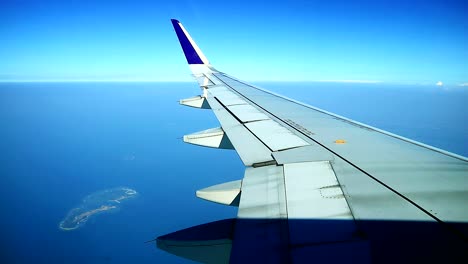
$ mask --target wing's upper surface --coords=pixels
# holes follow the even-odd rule
[[[232,224],[232,231],[228,237],[230,257],[224,259],[233,262],[254,261],[279,263],[292,262],[333,261],[385,262],[466,258],[468,183],[468,163],[466,158],[407,139],[345,118],[253,86],[214,69],[178,20],[172,20],[174,27],[190,67],[202,90],[202,95],[181,101],[182,104],[200,108],[211,108],[219,121],[222,128],[207,130],[184,137],[184,141],[199,145],[221,148],[235,148],[246,168],[243,180],[211,187],[197,192],[198,197],[216,202],[239,207],[237,218]],[[159,240],[160,247],[166,248],[181,246],[167,238]],[[191,257],[196,260],[210,262],[210,259]]]

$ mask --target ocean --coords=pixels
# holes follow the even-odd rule
[[[218,205],[195,198],[196,190],[216,184],[243,178],[244,167],[234,151],[210,149],[184,144],[181,138],[185,134],[219,126],[212,112],[180,106],[177,100],[199,94],[197,83],[0,83],[0,148],[2,152],[0,159],[0,210],[2,214],[0,221],[0,257],[3,263],[187,263],[187,261],[157,249],[154,244],[144,242],[183,228],[236,216],[237,208]],[[256,83],[258,86],[375,127],[461,155],[468,156],[468,89],[460,87],[414,86],[409,85],[340,83]],[[121,202],[118,209],[93,215],[79,228],[67,231],[59,229],[59,223],[90,194],[119,187],[126,187],[138,191],[138,197]]]

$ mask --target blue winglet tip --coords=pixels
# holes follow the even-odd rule
[[[189,64],[204,64],[204,63],[200,57],[191,43],[188,36],[185,34],[181,27],[181,26],[180,22],[176,19],[171,19],[173,26],[178,38],[188,63]]]

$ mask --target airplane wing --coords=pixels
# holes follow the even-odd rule
[[[468,159],[343,117],[254,86],[217,70],[211,65],[180,22],[173,19],[172,23],[190,68],[201,89],[201,95],[179,101],[182,105],[213,110],[221,126],[184,136],[184,141],[191,144],[224,149],[235,149],[246,168],[244,178],[237,181],[220,184],[197,191],[197,197],[218,203],[238,207],[237,218],[197,226],[159,237],[157,241],[158,247],[174,254],[202,262],[258,263],[298,263],[351,261],[361,263],[446,262],[467,260],[468,216]]]

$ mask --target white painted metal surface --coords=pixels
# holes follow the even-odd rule
[[[281,165],[289,163],[305,162],[316,161],[330,161],[334,160],[334,156],[328,151],[316,144],[312,144],[314,145],[309,145],[280,151],[274,152],[272,154],[277,163]]]
[[[261,120],[268,120],[269,118],[268,116],[258,110],[254,107],[250,105],[231,105],[233,106],[228,106],[228,109],[240,120],[245,123],[245,122],[249,122]]]
[[[242,193],[238,213],[238,218],[269,219],[287,218],[286,206],[286,202],[283,172],[283,166],[272,166],[268,166],[256,168],[246,168],[244,179],[243,178]]]
[[[272,150],[275,151],[292,148],[309,145],[308,143],[285,128],[276,122],[272,120],[263,120],[265,121],[252,122],[244,125],[254,134],[265,144]]]
[[[227,92],[231,92],[227,86],[223,85],[217,85],[209,87],[209,92],[215,96],[221,93]]]
[[[233,93],[225,93],[217,96],[216,97],[222,104],[226,106],[239,105],[247,105],[247,102],[238,96]]]
[[[187,143],[208,147],[217,148],[231,149],[233,148],[227,137],[224,132],[221,128],[213,128],[211,129],[205,130],[187,135],[183,136],[183,141]]]
[[[226,205],[232,205],[236,206],[239,204],[234,204],[236,199],[240,193],[241,190],[242,180],[236,180],[238,181],[233,181],[216,185],[196,191],[196,196],[202,199]]]
[[[209,86],[214,85],[210,78],[209,78],[204,74],[199,74],[201,75],[196,75],[194,76],[198,83],[200,87],[205,87]]]
[[[255,163],[269,161],[273,160],[270,150],[253,135],[226,110],[213,98],[208,97],[208,101],[216,116],[222,125],[223,129],[227,135],[242,161],[247,166],[251,166]]]
[[[250,243],[243,247],[232,247],[236,263],[252,262],[256,255],[273,256],[270,262],[284,262],[302,260],[313,262],[350,262],[366,263],[366,257],[381,255],[380,261],[392,263],[413,262],[408,255],[421,262],[421,257],[426,257],[426,262],[455,262],[457,255],[466,258],[466,245],[468,210],[465,210],[468,197],[468,159],[325,111],[250,85],[218,71],[211,66],[190,37],[188,43],[181,41],[184,52],[189,44],[206,64],[189,64],[201,87],[222,85],[223,89],[208,91],[207,100],[246,166],[271,160],[273,156],[280,166],[248,167],[243,181],[238,218],[236,225],[235,239],[238,245]],[[355,247],[354,242],[364,245],[368,239],[371,244],[372,253],[365,247]],[[282,250],[287,251],[287,258],[276,258]],[[289,233],[284,236],[282,223],[287,223]],[[429,255],[434,252],[441,259],[437,261]],[[356,230],[354,219],[359,221],[360,230]],[[421,223],[432,228],[418,229]],[[267,263],[266,258],[259,258],[258,263]],[[290,243],[283,248],[278,241]],[[389,245],[382,244],[390,236]],[[351,241],[351,246],[347,248],[346,241]],[[387,230],[390,223],[394,229]],[[280,221],[288,216],[288,221]],[[374,224],[382,224],[376,229]],[[188,34],[182,26],[184,34]]]
[[[239,93],[245,95],[252,101],[281,120],[290,124],[289,129],[306,135],[332,152],[336,152],[334,164],[336,175],[344,185],[344,189],[356,218],[361,219],[391,219],[433,221],[437,218],[444,222],[466,222],[468,218],[468,210],[464,210],[468,196],[468,159],[382,130],[377,129],[270,92],[243,83],[219,73],[215,73],[216,77],[232,87]],[[340,139],[345,140],[346,144],[336,144],[335,141]],[[467,235],[468,230],[458,230]]]
[[[325,161],[319,162],[309,162],[285,164],[284,169],[286,192],[287,197],[288,219],[344,219],[353,220],[351,212],[344,197],[343,193],[329,162]]]
[[[217,71],[209,65],[203,64],[190,64],[189,67],[195,78],[199,77],[203,77],[203,75],[215,85],[219,83],[219,81],[215,78],[211,78],[213,73]],[[204,82],[200,82],[200,81],[198,78],[197,81],[198,81],[200,86],[203,86]]]
[[[205,98],[201,96],[196,96],[189,98],[180,100],[179,102],[182,106],[183,105],[196,108],[200,108],[209,109],[209,106]]]
[[[210,88],[208,92],[212,97],[216,97],[223,105],[227,106],[234,105],[247,104],[247,102],[234,93],[224,86],[220,86],[219,88],[218,86],[214,88]]]

